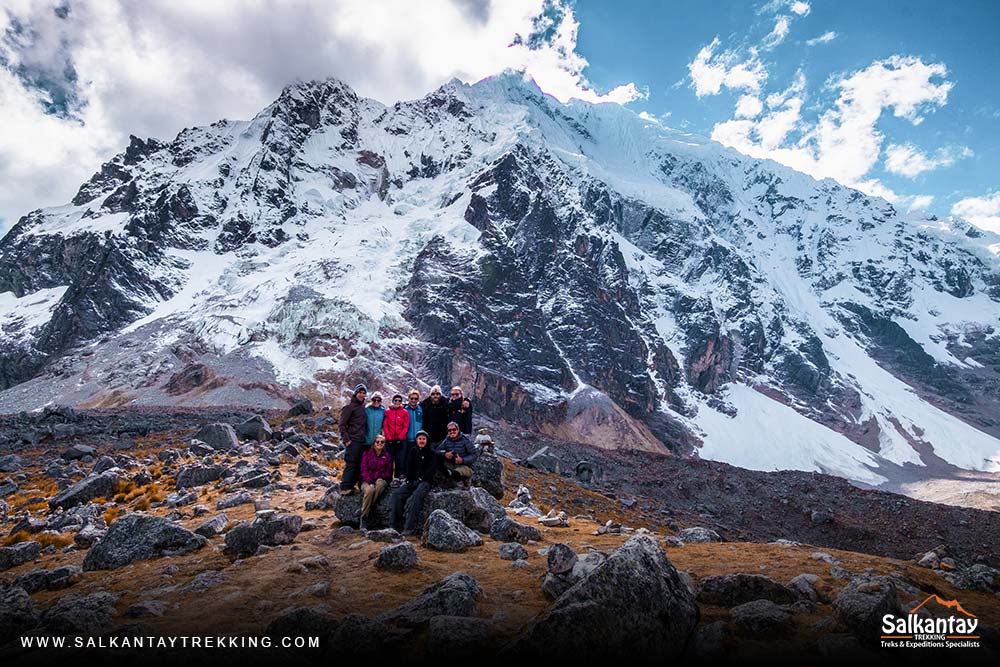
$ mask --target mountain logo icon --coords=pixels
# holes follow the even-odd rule
[[[909,614],[913,614],[930,603],[934,602],[941,606],[971,618],[976,618],[976,616],[965,610],[957,599],[946,600],[935,594],[931,594],[923,601],[908,612]]]

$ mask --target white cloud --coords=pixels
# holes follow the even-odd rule
[[[171,139],[180,129],[226,118],[249,118],[275,98],[284,85],[296,79],[339,77],[364,95],[388,102],[418,97],[454,77],[471,82],[509,68],[525,70],[542,89],[563,101],[573,96],[590,101],[625,103],[648,95],[633,83],[625,82],[604,95],[595,90],[583,74],[588,62],[576,52],[578,24],[571,8],[560,0],[522,0],[499,2],[445,0],[369,2],[362,0],[251,3],[228,0],[73,1],[65,18],[58,18],[53,5],[31,0],[4,0],[0,27],[0,105],[3,109],[0,138],[0,216],[9,225],[33,207],[64,203],[102,163],[127,145],[128,134]],[[71,114],[45,114],[42,106],[58,103],[63,91],[78,95]],[[69,62],[76,78],[51,85],[52,73],[63,73]],[[30,28],[11,43],[13,21]],[[37,72],[34,84],[22,71]]]
[[[922,121],[924,113],[945,105],[952,84],[945,79],[947,71],[943,64],[926,64],[920,58],[896,55],[832,81],[827,86],[838,98],[812,123],[801,115],[804,98],[805,79],[800,71],[795,83],[784,91],[767,96],[768,111],[756,120],[737,119],[720,123],[713,129],[712,138],[754,157],[770,158],[818,178],[831,177],[844,184],[898,203],[909,203],[909,199],[896,194],[868,174],[878,161],[884,137],[876,125],[885,110],[916,125]]]
[[[980,228],[1000,234],[1000,189],[982,197],[972,197],[963,199],[955,203],[951,209],[951,214],[965,219]]]
[[[753,118],[759,115],[763,109],[763,104],[757,96],[753,95],[743,95],[737,103],[735,113],[736,118]]]
[[[817,37],[805,41],[807,45],[812,46],[829,43],[830,42],[837,38],[838,34],[834,31],[828,31]]]
[[[935,156],[928,156],[911,144],[892,144],[886,150],[885,166],[888,172],[911,178],[915,177],[922,173],[943,167],[951,166],[957,159],[969,157],[973,154],[972,150],[966,147],[945,148],[938,151]]]
[[[809,14],[811,10],[809,3],[798,0],[791,4],[790,9],[792,12],[800,16],[805,16]]]
[[[773,29],[762,41],[764,48],[771,49],[782,43],[788,35],[790,28],[790,18],[787,16],[778,16]]]
[[[767,72],[753,49],[747,58],[741,59],[735,51],[714,52],[721,43],[717,36],[712,42],[701,49],[688,67],[695,93],[699,97],[719,94],[723,87],[738,90],[759,91],[763,82],[767,77]]]
[[[909,212],[914,212],[927,209],[934,201],[934,197],[930,195],[920,195],[912,197],[909,207]]]

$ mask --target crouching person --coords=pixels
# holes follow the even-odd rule
[[[434,479],[437,464],[434,451],[428,443],[428,433],[422,430],[416,434],[416,445],[409,453],[406,463],[405,472],[406,482],[394,490],[392,497],[392,526],[397,530],[402,530],[403,535],[413,535],[417,533],[417,523],[422,510],[424,501]],[[404,522],[404,511],[407,501],[412,496],[409,511],[405,511],[405,525]]]
[[[366,451],[362,457],[361,465],[362,493],[362,503],[360,523],[360,530],[368,530],[368,518],[372,508],[386,489],[392,477],[393,465],[392,459],[386,450],[386,438],[380,433],[375,439],[371,448]]]
[[[472,466],[480,454],[477,448],[467,435],[461,432],[459,424],[453,421],[447,424],[447,436],[438,446],[435,451],[441,466],[443,474],[449,479],[460,482],[467,488],[470,486],[470,481],[473,474]]]

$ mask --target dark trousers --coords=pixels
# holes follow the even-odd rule
[[[356,486],[360,480],[361,464],[362,457],[365,447],[363,443],[359,442],[347,446],[345,450],[345,466],[342,477],[341,486],[341,490],[346,491]]]
[[[404,468],[405,458],[405,445],[403,440],[388,440],[386,445],[393,462],[393,477],[396,478],[400,477]]]
[[[394,491],[391,499],[392,503],[391,522],[393,527],[398,530],[402,521],[407,501],[412,495],[409,509],[405,514],[405,521],[404,530],[415,530],[420,516],[425,498],[430,490],[430,484],[424,481],[413,480],[407,482],[399,487]]]

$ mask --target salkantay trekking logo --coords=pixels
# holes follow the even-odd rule
[[[933,593],[905,615],[885,614],[882,618],[882,630],[881,643],[883,648],[980,648],[980,637],[976,632],[978,628],[978,618],[964,609],[957,599],[945,600]],[[947,616],[918,615],[930,602],[953,612]],[[931,611],[928,606],[925,611]]]

